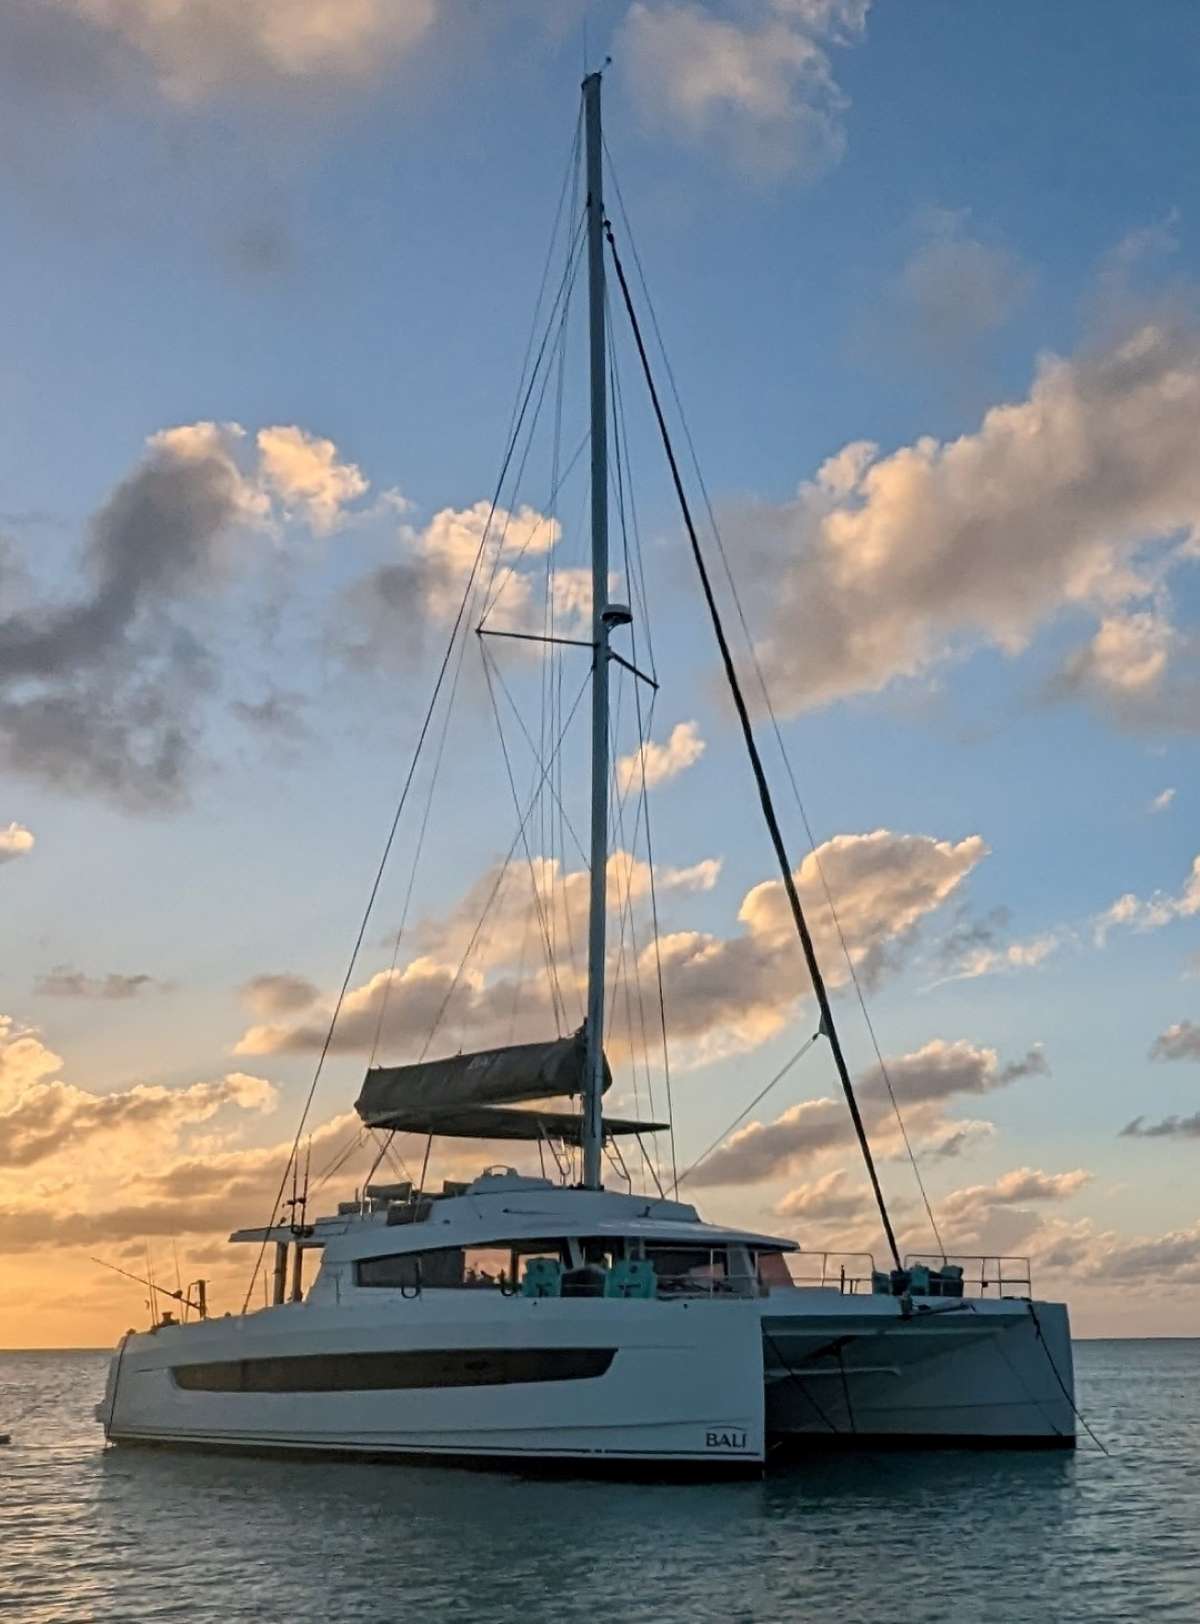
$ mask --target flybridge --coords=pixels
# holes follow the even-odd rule
[[[530,1141],[556,1139],[578,1146],[585,1131],[580,1112],[566,1108],[567,1101],[585,1094],[588,1060],[584,1028],[572,1036],[544,1042],[504,1047],[402,1066],[369,1068],[355,1108],[364,1124],[370,1128],[454,1137]],[[605,1135],[637,1135],[665,1130],[666,1124],[604,1116]],[[611,1070],[603,1060],[603,1089],[611,1085]],[[511,1109],[521,1103],[539,1102],[536,1109]]]

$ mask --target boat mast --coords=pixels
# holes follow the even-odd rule
[[[593,644],[590,877],[585,1076],[582,1109],[583,1188],[602,1188],[603,1098],[609,750],[608,488],[605,306],[604,221],[602,178],[601,73],[596,71],[582,81],[586,150],[590,389],[592,600],[592,640]]]

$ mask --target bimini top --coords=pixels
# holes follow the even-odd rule
[[[580,1112],[545,1103],[581,1095],[587,1056],[583,1029],[571,1036],[547,1042],[511,1046],[401,1066],[369,1068],[355,1109],[369,1127],[458,1137],[527,1140],[550,1137],[578,1143],[581,1129]],[[631,1134],[661,1131],[666,1124],[605,1118],[606,1134]],[[512,1104],[539,1101],[537,1109],[512,1110]],[[611,1072],[605,1059],[603,1089],[610,1087]]]

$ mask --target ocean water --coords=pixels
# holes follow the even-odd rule
[[[1200,1620],[1200,1341],[1086,1342],[1076,1347],[1080,1404],[1111,1453],[997,1453],[864,1454],[816,1460],[749,1483],[664,1485],[540,1479],[429,1468],[262,1460],[104,1448],[90,1411],[102,1392],[106,1353],[0,1353],[0,1428],[14,1438],[0,1453],[0,1616],[25,1624],[241,1624],[386,1624],[400,1620],[575,1621],[830,1621],[834,1624],[1066,1624],[1070,1621]]]

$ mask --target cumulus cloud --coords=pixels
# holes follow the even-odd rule
[[[1076,692],[1100,704],[1101,709],[1120,723],[1133,728],[1165,726],[1188,729],[1193,723],[1179,708],[1177,694],[1165,695],[1171,657],[1182,641],[1179,633],[1158,608],[1104,616],[1092,638],[1069,656],[1046,692],[1052,697]]]
[[[288,513],[302,512],[316,534],[328,534],[340,525],[347,506],[367,492],[368,482],[356,464],[340,461],[333,441],[309,433],[296,425],[264,428],[256,434],[263,481],[276,493]]]
[[[171,1142],[183,1128],[209,1120],[226,1106],[261,1112],[272,1111],[278,1098],[274,1085],[264,1079],[239,1072],[182,1087],[142,1084],[100,1095],[58,1079],[62,1059],[44,1045],[36,1030],[18,1028],[10,1017],[0,1015],[0,1168],[23,1168],[64,1154],[77,1155],[82,1145],[104,1138],[110,1159],[122,1140],[133,1141],[138,1157],[154,1141]]]
[[[34,848],[35,838],[30,830],[14,821],[4,827],[0,826],[0,865],[29,854]]]
[[[588,880],[586,870],[566,871],[556,859],[487,870],[443,918],[421,920],[412,933],[419,954],[403,969],[374,976],[349,995],[339,1022],[335,1047],[373,1047],[385,1003],[388,1039],[395,1045],[419,1046],[449,996],[447,1026],[438,1041],[445,1048],[455,1033],[465,1046],[507,1041],[514,1026],[531,1038],[547,1035],[557,1014],[562,1025],[575,1025],[580,1017]],[[767,881],[746,893],[738,913],[739,933],[728,937],[692,931],[669,931],[658,940],[670,1030],[677,1060],[687,1066],[753,1047],[788,1025],[811,994],[781,881]],[[804,860],[795,877],[831,987],[848,979],[840,943],[828,909],[821,871],[836,900],[847,948],[859,974],[869,980],[900,964],[921,921],[951,896],[987,851],[977,835],[955,843],[881,830],[833,838]],[[249,1054],[312,1050],[323,1044],[328,1014],[316,1014],[295,1025],[263,1022],[245,1032],[235,1052]],[[623,919],[649,896],[649,869],[644,862],[620,850],[609,857],[608,906]],[[683,895],[712,888],[721,868],[714,858],[683,867],[656,870],[659,892]],[[655,945],[644,924],[639,940],[638,973],[649,986],[656,975]],[[553,948],[554,980],[520,973],[520,966],[543,956]],[[623,930],[610,947],[614,963],[627,950]],[[469,947],[469,972],[454,976]]]
[[[838,163],[845,149],[844,116],[849,102],[834,79],[829,47],[853,45],[863,39],[870,0],[766,0],[747,9],[741,17],[719,16],[703,5],[677,0],[653,5],[634,0],[618,34],[618,53],[645,124],[680,139],[711,146],[752,172],[774,174],[792,171],[814,177]]]
[[[132,999],[145,990],[156,986],[165,991],[166,985],[147,973],[126,974],[117,972],[110,972],[102,976],[92,977],[63,964],[54,966],[50,971],[36,978],[33,991],[39,996],[74,999],[98,998],[118,1001]]]
[[[695,764],[705,752],[706,744],[695,720],[675,724],[664,744],[648,739],[641,750],[618,758],[616,765],[617,782],[622,791],[639,788],[644,774],[647,790],[669,781]]]
[[[863,1180],[850,1180],[843,1168],[836,1168],[813,1181],[794,1187],[773,1208],[774,1215],[784,1218],[797,1218],[820,1224],[831,1222],[861,1222],[873,1220],[875,1211],[873,1197]]]
[[[786,1175],[822,1151],[854,1142],[852,1128],[843,1100],[824,1098],[793,1105],[771,1123],[751,1122],[736,1132],[696,1170],[691,1182],[709,1186],[754,1183]],[[912,1132],[926,1129],[937,1120],[936,1111],[953,1097],[984,1095],[1029,1076],[1045,1074],[1048,1068],[1040,1048],[1031,1049],[1022,1059],[1002,1065],[995,1050],[961,1041],[935,1039],[916,1051],[887,1061],[887,1068],[898,1103]],[[882,1072],[877,1065],[864,1073],[855,1086],[868,1130],[884,1144],[895,1135],[894,1117]]]
[[[755,1047],[786,1027],[809,997],[809,983],[782,882],[772,879],[749,890],[738,911],[739,934],[722,937],[694,930],[665,933],[659,944],[669,1024],[678,1059],[691,1065]],[[841,943],[828,908],[822,876],[834,899],[846,947],[860,977],[869,983],[901,964],[921,921],[950,898],[987,851],[977,835],[955,843],[879,830],[868,834],[835,836],[804,858],[794,877],[828,984],[835,989],[849,979]],[[644,974],[653,974],[653,943],[642,952]]]
[[[466,509],[440,509],[424,527],[402,524],[398,532],[398,558],[375,569],[349,587],[343,613],[339,618],[339,637],[343,653],[355,664],[386,667],[409,664],[421,652],[421,629],[428,622],[447,625],[456,614],[477,559],[480,566],[480,586],[474,602],[474,619],[485,617],[491,629],[543,633],[540,600],[535,608],[535,578],[530,567],[542,559],[536,586],[545,587],[545,556],[562,539],[559,522],[527,505],[510,511],[481,500]],[[557,635],[574,635],[590,617],[590,575],[584,570],[554,570],[552,580]]]
[[[420,921],[412,935],[421,950],[405,967],[378,973],[346,995],[332,1045],[338,1051],[370,1049],[381,1039],[393,1060],[414,1059],[438,1022],[438,1052],[544,1038],[558,1028],[576,1026],[582,1018],[584,943],[589,884],[587,870],[565,870],[557,860],[538,858],[532,865],[537,884],[536,901],[528,865],[495,866],[484,873],[444,917]],[[292,1024],[266,1019],[252,1026],[240,1037],[234,1052],[240,1055],[312,1051],[323,1046],[331,1012],[321,1008]],[[649,898],[650,867],[625,851],[611,853],[608,866],[610,911],[620,914]],[[655,882],[662,891],[695,892],[711,889],[721,869],[718,860],[708,858],[686,868],[659,868]],[[543,959],[549,945],[554,947],[554,981],[544,969],[526,974],[525,961]],[[619,1035],[610,1029],[608,1047],[612,1058],[623,1052]],[[614,966],[621,946],[613,941]]]
[[[1064,1201],[1077,1194],[1091,1179],[1091,1172],[1081,1168],[1066,1172],[1051,1174],[1025,1167],[1006,1173],[991,1183],[964,1187],[939,1199],[939,1213],[950,1223],[979,1219],[989,1209],[999,1206],[1017,1205],[1032,1201]]]
[[[256,1014],[264,1018],[291,1013],[311,1007],[319,997],[319,989],[305,978],[289,973],[263,973],[249,979],[240,985],[239,992],[246,1005]]]
[[[1183,1021],[1174,1024],[1156,1037],[1150,1051],[1151,1058],[1162,1060],[1200,1060],[1200,1027],[1189,1021]]]
[[[1015,655],[1052,618],[1068,609],[1097,613],[1102,625],[1084,662],[1091,677],[1113,686],[1161,683],[1161,660],[1172,643],[1156,601],[1165,567],[1185,555],[1185,542],[1200,522],[1200,336],[1188,328],[1150,323],[1107,348],[1068,359],[1044,357],[1026,400],[990,409],[976,432],[945,443],[927,436],[886,456],[865,443],[843,448],[791,502],[745,509],[727,518],[727,528],[752,561],[768,619],[760,652],[776,701],[794,712],[854,694],[877,692],[898,677],[916,676],[972,644],[986,643]],[[1194,707],[1177,725],[1189,725],[1200,712]]]
[[[205,700],[217,683],[217,663],[200,628],[206,602],[230,590],[247,556],[234,537],[273,522],[272,484],[247,454],[245,431],[237,424],[204,421],[165,429],[149,437],[143,458],[94,517],[76,574],[83,584],[72,600],[35,602],[0,618],[0,762],[71,791],[98,790],[132,803],[170,804],[182,798],[199,753]]]
[[[258,84],[309,82],[317,78],[361,79],[376,73],[382,64],[414,48],[428,34],[438,15],[437,0],[262,0],[205,0],[205,4],[181,4],[176,0],[49,0],[50,4],[124,46],[146,62],[166,95],[188,102]]]

